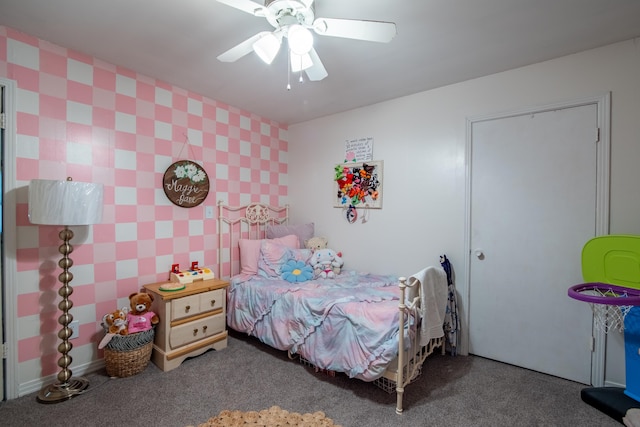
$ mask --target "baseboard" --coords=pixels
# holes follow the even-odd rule
[[[18,397],[20,397],[40,391],[45,386],[57,381],[57,373],[51,375],[27,382],[19,385]],[[81,365],[73,364],[72,368],[73,376],[81,376],[92,373],[104,368],[105,364],[104,359],[97,360],[87,363]]]
[[[612,381],[605,381],[604,386],[607,387],[612,387],[625,388],[626,386],[625,384]]]

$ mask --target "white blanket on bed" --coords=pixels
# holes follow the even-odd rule
[[[443,325],[446,313],[448,285],[446,273],[441,267],[428,267],[409,277],[410,284],[419,281],[421,299],[420,304],[421,325],[420,336],[420,345],[424,346],[428,343],[430,339],[437,338],[444,336]]]

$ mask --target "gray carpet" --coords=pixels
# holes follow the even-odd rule
[[[583,402],[579,396],[583,385],[473,356],[432,355],[425,363],[423,374],[417,381],[406,387],[404,414],[395,414],[395,394],[389,394],[371,384],[341,376],[331,377],[317,373],[287,358],[286,353],[273,350],[250,338],[232,333],[228,348],[218,352],[212,351],[186,361],[175,370],[164,373],[151,363],[145,371],[135,376],[121,379],[109,379],[104,371],[88,375],[91,385],[85,394],[61,403],[48,405],[37,403],[34,395],[0,403],[0,426],[102,426],[109,425],[181,427],[203,423],[223,410],[261,410],[276,405],[284,409],[301,413],[322,411],[337,424],[347,427],[358,426],[621,426],[616,421]]]

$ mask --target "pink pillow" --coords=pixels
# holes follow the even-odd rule
[[[261,240],[239,239],[240,258],[241,274],[253,275],[257,274],[257,267],[260,250]]]
[[[254,275],[258,274],[258,264],[263,240],[239,239],[240,258],[241,274]],[[298,248],[299,243],[297,235],[289,235],[283,237],[272,239],[268,239],[272,242],[286,246],[290,248]]]
[[[281,275],[281,267],[287,262],[292,259],[306,263],[312,255],[311,249],[298,249],[277,243],[272,240],[263,240],[261,246],[261,250],[258,261],[258,274],[264,277],[275,277],[279,278]]]

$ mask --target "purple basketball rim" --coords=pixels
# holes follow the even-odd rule
[[[568,292],[568,296],[577,300],[584,301],[589,303],[622,306],[636,306],[640,305],[640,289],[636,289],[598,282],[590,282],[575,285],[569,288]],[[584,293],[588,291],[597,291],[602,293],[613,292],[617,296],[591,295]]]

